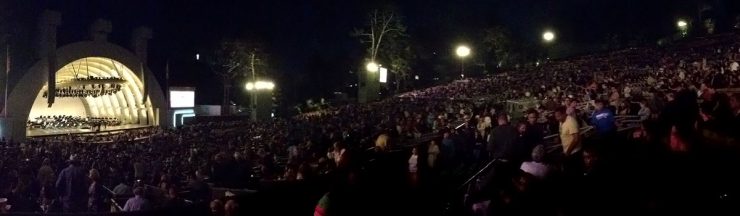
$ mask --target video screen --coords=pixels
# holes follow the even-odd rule
[[[177,91],[174,90],[170,91],[170,107],[173,108],[177,108],[194,107],[194,102],[195,92],[193,91]]]

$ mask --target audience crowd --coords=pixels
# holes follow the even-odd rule
[[[483,167],[488,167],[465,187],[464,211],[476,215],[596,215],[613,213],[696,210],[729,200],[736,190],[724,187],[736,179],[730,176],[733,160],[705,155],[732,155],[740,128],[740,94],[724,92],[740,85],[740,40],[736,34],[699,39],[664,48],[636,48],[559,60],[514,69],[487,78],[470,78],[439,86],[405,93],[379,102],[330,108],[319,113],[265,122],[230,120],[197,122],[174,129],[147,128],[103,135],[70,135],[3,142],[0,157],[0,197],[5,197],[13,212],[96,212],[177,209],[189,203],[208,203],[213,216],[241,214],[247,204],[223,195],[213,199],[212,192],[220,188],[258,188],[267,183],[329,179],[331,186],[323,196],[315,200],[314,215],[377,215],[408,203],[372,200],[380,196],[391,200],[398,184],[422,190],[438,179],[445,179],[445,184],[462,184],[449,176],[471,174]],[[535,101],[534,106],[509,109],[506,101]],[[394,167],[401,167],[405,181],[399,182],[390,176]],[[390,159],[394,151],[406,154],[401,162]],[[451,186],[435,185],[432,189],[441,193]]]

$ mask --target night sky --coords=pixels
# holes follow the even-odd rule
[[[129,0],[121,1],[99,0],[8,0],[14,15],[11,19],[30,20],[44,9],[62,11],[63,23],[59,30],[59,44],[65,44],[86,38],[88,25],[98,17],[112,20],[114,27],[111,41],[126,46],[132,28],[143,25],[151,27],[155,34],[150,44],[150,67],[163,82],[165,62],[170,62],[172,86],[196,86],[198,90],[197,104],[218,104],[222,85],[213,76],[204,62],[193,61],[196,53],[206,53],[215,42],[225,37],[234,37],[262,43],[269,54],[269,62],[273,70],[279,72],[283,95],[293,101],[327,95],[352,82],[353,76],[347,72],[358,70],[366,49],[350,36],[352,29],[362,27],[370,9],[391,3],[401,11],[417,53],[423,55],[435,53],[438,59],[450,59],[453,45],[463,42],[474,42],[483,29],[497,25],[509,28],[516,37],[532,43],[538,43],[543,29],[554,29],[558,35],[558,44],[597,44],[610,34],[639,35],[649,41],[653,41],[674,31],[676,20],[681,17],[697,17],[698,5],[705,3],[714,5],[713,14],[718,17],[732,18],[739,12],[740,0],[691,1],[687,0],[436,0],[379,1],[327,0],[268,0],[262,1],[240,0]],[[415,67],[421,73],[426,67]]]

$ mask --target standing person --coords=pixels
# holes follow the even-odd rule
[[[616,133],[617,129],[614,114],[611,110],[605,108],[606,102],[601,100],[597,100],[595,104],[595,111],[592,115],[591,122],[594,126],[599,136],[607,139],[611,137]]]
[[[335,162],[337,168],[347,168],[349,164],[348,165],[349,162],[347,156],[347,151],[345,145],[341,142],[338,141],[333,144],[334,151],[333,149],[332,155],[333,153],[333,158]]]
[[[539,114],[537,110],[531,110],[526,114],[527,118],[526,123],[527,127],[526,132],[526,136],[531,138],[533,142],[540,145],[545,135],[545,131],[543,125],[538,122],[539,118]]]
[[[417,147],[412,148],[412,153],[408,160],[408,166],[409,182],[412,187],[416,187],[418,180],[418,152]]]
[[[517,165],[529,159],[532,151],[537,144],[536,137],[534,137],[528,132],[529,128],[526,122],[519,122],[516,128],[518,133],[514,144],[513,151],[514,153],[512,157],[514,163]]]
[[[579,130],[576,120],[571,116],[567,116],[565,107],[560,107],[555,110],[554,114],[556,119],[559,123],[559,135],[561,144],[563,149],[564,163],[564,171],[568,173],[575,174],[578,170],[578,164],[581,159],[580,155],[581,149]]]
[[[436,141],[432,140],[429,145],[428,147],[427,154],[428,152],[427,161],[428,165],[430,169],[434,169],[436,165],[438,157],[438,156],[440,152],[439,146],[437,145]]]
[[[88,178],[92,181],[88,189],[88,211],[93,212],[106,212],[106,208],[105,201],[107,193],[99,181],[100,177],[99,173],[97,169],[90,169]]]
[[[640,108],[638,112],[638,116],[640,116],[640,120],[643,121],[648,119],[652,115],[651,110],[648,106],[647,103],[647,101],[643,100],[639,102],[639,104]]]
[[[86,189],[86,180],[85,171],[81,167],[81,163],[76,159],[76,155],[72,155],[69,160],[69,166],[61,171],[56,182],[56,186],[62,205],[64,213],[72,213],[84,211],[85,207],[85,200],[87,192]]]
[[[483,161],[483,157],[482,153],[487,141],[486,140],[484,135],[478,132],[476,132],[475,136],[473,149],[472,151],[473,157],[473,161],[475,162],[479,162]]]
[[[442,146],[443,160],[444,164],[446,164],[446,166],[455,164],[454,163],[455,153],[455,143],[453,140],[449,131],[445,131],[443,134]]]
[[[134,172],[134,176],[135,180],[143,180],[145,174],[144,173],[144,165],[139,158],[133,164]]]
[[[494,128],[491,135],[493,135],[489,139],[489,155],[494,159],[498,159],[502,162],[507,162],[513,159],[514,143],[517,137],[517,131],[514,127],[510,125],[508,119],[506,115],[500,115],[497,119],[498,126]]]
[[[498,116],[497,121],[497,126],[492,131],[491,136],[489,139],[489,146],[491,146],[490,159],[496,160],[493,168],[497,182],[506,179],[511,176],[517,167],[514,161],[515,149],[515,142],[517,138],[517,131],[515,127],[509,124],[507,116],[503,114]]]
[[[51,163],[49,158],[44,158],[42,165],[39,169],[37,174],[37,178],[41,186],[47,187],[51,186],[54,182],[54,171],[50,164]]]

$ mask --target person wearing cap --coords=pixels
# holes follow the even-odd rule
[[[87,182],[86,171],[82,168],[79,160],[77,160],[76,155],[71,155],[69,161],[69,166],[61,171],[56,182],[57,193],[59,195],[63,210],[64,213],[72,213],[84,211],[86,202],[87,191],[86,182]]]

